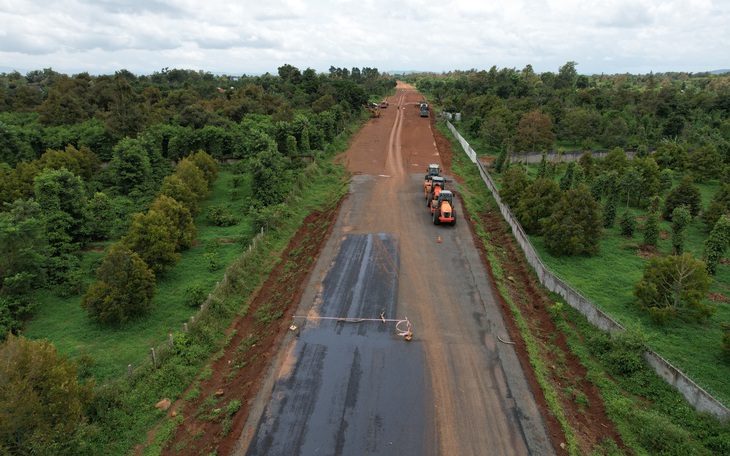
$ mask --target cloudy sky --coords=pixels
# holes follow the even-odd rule
[[[0,72],[41,70],[47,68],[70,75],[80,73],[111,74],[123,68],[137,75],[150,74],[165,68],[191,69],[231,75],[274,73],[284,64],[326,72],[331,67],[372,67],[384,72],[415,70],[439,72],[457,70],[500,68],[522,69],[530,63],[536,72],[556,71],[567,62],[574,61],[580,74],[644,73],[674,71],[699,72],[730,68],[730,0],[326,0],[0,0]]]

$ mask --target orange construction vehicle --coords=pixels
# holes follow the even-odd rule
[[[431,207],[431,202],[438,197],[439,192],[445,188],[445,179],[440,176],[432,176],[430,182],[431,186],[425,186],[426,196],[426,203],[427,207]]]
[[[429,194],[432,186],[432,178],[435,176],[440,176],[440,166],[437,164],[430,164],[427,169],[426,174],[424,178],[424,189],[426,196]]]
[[[449,223],[452,227],[456,222],[456,217],[454,209],[453,194],[450,190],[441,190],[431,204],[432,220],[435,225],[438,225],[442,223]]]

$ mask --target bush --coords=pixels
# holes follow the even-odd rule
[[[184,298],[187,305],[191,307],[198,307],[204,302],[208,295],[208,291],[206,289],[202,284],[198,283],[194,283],[187,286],[184,292]]]
[[[224,206],[219,205],[210,207],[207,212],[207,218],[213,225],[222,227],[227,226],[233,226],[238,224],[239,222],[230,209]]]

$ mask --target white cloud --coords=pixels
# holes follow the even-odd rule
[[[730,43],[726,24],[730,22],[730,6],[723,0],[510,0],[441,2],[434,0],[401,0],[397,4],[384,0],[247,0],[235,2],[218,0],[37,0],[30,2],[0,1],[0,71],[27,71],[45,68],[71,74],[86,71],[95,74],[109,74],[123,68],[138,74],[148,74],[165,67],[194,69],[232,74],[274,73],[284,63],[325,72],[330,67],[375,67],[382,71],[397,70],[447,71],[454,69],[523,68],[529,63],[538,71],[557,71],[565,62],[576,61],[579,73],[637,73],[669,71],[703,71],[729,67]]]

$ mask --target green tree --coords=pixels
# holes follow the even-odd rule
[[[0,295],[14,295],[23,294],[33,288],[31,282],[42,283],[40,274],[47,252],[40,207],[37,203],[31,200],[27,201],[18,200],[11,206],[11,210],[7,212],[0,212]]]
[[[506,147],[502,147],[495,162],[495,171],[498,173],[502,173],[507,163],[508,156],[509,152]]]
[[[614,225],[618,209],[618,197],[614,194],[610,194],[607,198],[605,203],[603,207],[603,228],[612,228]]]
[[[256,183],[253,187],[253,195],[255,200],[260,204],[266,206],[278,204],[284,201],[285,196],[289,193],[291,186],[290,180],[285,158],[276,148],[275,144],[271,144],[274,146],[260,152],[249,162],[249,168]]]
[[[96,192],[93,197],[89,200],[88,207],[88,211],[90,218],[90,234],[92,239],[99,240],[106,239],[109,235],[117,222],[117,218],[110,198],[104,192]]]
[[[628,209],[622,214],[620,222],[620,227],[621,235],[631,239],[636,229],[637,220],[636,219],[636,215]]]
[[[658,165],[653,158],[649,157],[639,158],[634,159],[635,167],[640,176],[640,184],[636,190],[637,202],[640,207],[646,207],[651,199],[660,194],[660,173]]]
[[[620,186],[626,198],[626,210],[630,205],[632,195],[636,201],[641,193],[642,180],[639,171],[633,167],[629,167],[622,176],[620,182]]]
[[[93,399],[94,380],[83,382],[78,381],[78,365],[57,352],[56,348],[48,340],[36,341],[10,335],[0,346],[0,452],[5,454],[70,455],[92,453],[79,437],[87,426],[84,411]]]
[[[596,164],[594,159],[590,151],[585,151],[581,156],[578,162],[582,169],[585,175],[587,182],[591,182],[596,174]]]
[[[553,124],[550,116],[544,113],[541,110],[537,109],[523,115],[518,124],[514,139],[514,146],[516,151],[538,151],[552,149],[555,143],[555,135],[552,130]]]
[[[121,324],[147,313],[151,308],[151,302],[155,292],[155,276],[153,272],[139,255],[122,244],[114,244],[105,256],[101,265],[96,272],[96,282],[91,285],[82,299],[82,306],[90,318],[103,324]]]
[[[501,200],[511,208],[516,208],[522,195],[526,188],[530,185],[527,174],[523,166],[518,164],[509,168],[505,173],[502,180],[502,189],[500,193]]]
[[[710,145],[701,147],[692,153],[688,158],[688,168],[693,174],[697,182],[704,182],[710,179],[714,179],[720,176],[722,168],[722,160],[716,147]]]
[[[665,200],[664,209],[662,214],[665,220],[671,220],[674,209],[680,206],[686,206],[691,216],[694,217],[698,214],[701,208],[701,194],[699,189],[693,183],[691,176],[685,176],[676,187],[670,191]]]
[[[164,178],[159,194],[173,199],[181,203],[193,214],[197,215],[200,209],[200,201],[201,197],[193,191],[189,185],[183,179],[179,174],[175,173]]]
[[[561,191],[557,183],[550,179],[539,178],[524,190],[518,203],[513,212],[527,233],[533,233],[537,234],[542,233],[543,229],[542,221],[552,213],[555,206],[561,197]]]
[[[688,153],[684,147],[674,142],[668,141],[663,141],[657,148],[653,155],[655,160],[661,169],[669,169],[680,172],[685,169],[688,159]]]
[[[566,171],[559,181],[559,186],[561,190],[566,191],[573,187],[575,177],[576,169],[576,162],[569,162]]]
[[[717,266],[722,256],[730,245],[730,215],[725,214],[718,220],[708,238],[706,239],[704,249],[704,255],[709,275],[715,275],[717,271]]]
[[[117,143],[113,150],[113,156],[109,167],[115,183],[120,193],[124,195],[139,196],[146,193],[150,190],[153,171],[149,156],[139,140],[126,138]]]
[[[84,184],[81,179],[66,169],[55,170],[46,169],[35,178],[35,198],[39,205],[46,231],[46,236],[49,244],[55,254],[71,253],[76,251],[81,245],[87,241],[90,233],[89,218]]]
[[[607,153],[605,157],[601,160],[600,164],[603,170],[608,171],[615,171],[620,179],[628,166],[628,159],[623,148],[619,147],[615,147]]]
[[[212,158],[209,160],[200,154],[193,154],[181,160],[175,168],[173,173],[179,175],[201,199],[206,196],[209,186],[209,176],[214,183],[217,172],[213,166]],[[198,166],[199,162],[202,166]]]
[[[146,112],[144,104],[139,103],[139,96],[135,93],[134,89],[129,82],[121,74],[117,72],[109,86],[110,99],[105,114],[106,123],[105,121],[106,128],[110,135],[116,138],[123,138],[127,137],[134,138],[144,125],[146,121]]]
[[[704,262],[694,258],[688,252],[681,255],[671,255],[664,258],[652,258],[649,263],[645,265],[642,279],[634,288],[635,303],[638,308],[647,312],[652,319],[659,323],[666,323],[675,318],[679,318],[689,321],[704,321],[716,311],[716,307],[706,303],[705,299],[709,293],[712,280],[708,274]]]
[[[545,233],[544,240],[546,249],[552,254],[557,256],[568,255],[593,255],[599,252],[599,241],[601,233],[601,214],[600,205],[592,197],[588,188],[584,185],[580,185],[576,188],[568,190],[556,205],[552,213],[545,222]]]
[[[709,232],[711,232],[715,224],[720,218],[724,214],[730,213],[730,183],[724,183],[713,196],[708,208],[704,215],[704,221]]]
[[[49,88],[47,97],[38,108],[40,115],[39,121],[44,124],[49,125],[70,125],[82,122],[88,117],[88,111],[90,111],[85,95],[89,87],[88,81],[82,78],[71,78],[66,75],[62,75],[60,79]]]
[[[77,176],[85,180],[90,180],[96,173],[99,167],[99,161],[96,155],[86,146],[82,146],[78,149],[71,145],[67,145],[63,151],[50,149],[43,154],[38,161],[40,168],[49,168],[59,170],[65,168]]]
[[[657,212],[650,212],[647,216],[645,220],[643,231],[644,235],[643,241],[644,245],[656,248],[658,246],[659,232],[659,220]]]
[[[188,208],[181,203],[165,195],[159,195],[153,202],[150,207],[150,211],[156,211],[162,214],[170,220],[170,226],[177,234],[177,249],[186,249],[192,246],[194,240],[197,235],[197,230],[192,216]]]
[[[684,233],[686,226],[691,222],[691,216],[688,209],[684,206],[680,206],[675,208],[672,214],[672,221],[671,225],[672,231],[672,243],[674,250],[674,254],[678,255],[682,253],[684,245]]]
[[[156,210],[151,210],[146,213],[140,213],[136,215],[127,233],[120,241],[123,245],[139,255],[144,262],[157,274],[176,265],[180,258],[179,250],[180,236],[173,221],[165,214]]]

